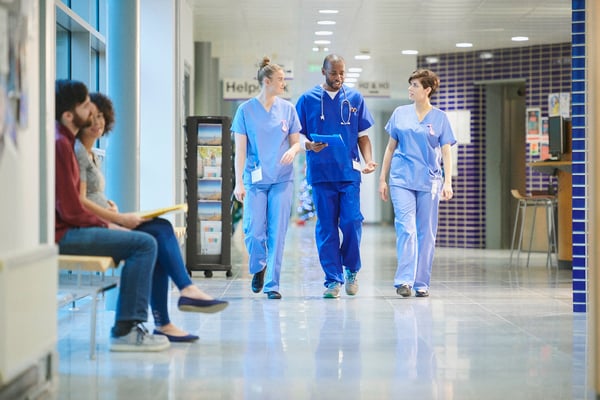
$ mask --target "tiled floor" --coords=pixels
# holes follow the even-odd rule
[[[335,399],[555,399],[585,399],[586,331],[585,315],[571,313],[571,271],[544,268],[545,254],[535,254],[529,268],[508,266],[509,251],[437,249],[430,298],[399,298],[392,283],[395,266],[394,234],[392,226],[368,226],[363,229],[363,268],[359,274],[360,291],[356,297],[343,296],[339,299],[322,299],[322,275],[314,245],[312,226],[291,227],[288,235],[282,277],[282,300],[267,300],[265,295],[252,293],[240,236],[233,236],[233,278],[226,278],[224,272],[217,272],[208,280],[202,273],[194,274],[196,282],[210,294],[230,300],[231,306],[221,313],[210,315],[179,312],[176,308],[177,292],[171,293],[172,319],[187,330],[200,335],[201,340],[193,344],[174,344],[165,352],[152,354],[112,353],[107,350],[109,331],[115,314],[110,311],[100,311],[99,320],[97,359],[88,360],[89,304],[81,304],[79,311],[59,310],[59,399]]]

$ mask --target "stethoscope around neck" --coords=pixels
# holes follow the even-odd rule
[[[348,99],[344,88],[342,84],[341,88],[344,98],[340,105],[340,115],[341,125],[350,125],[351,113],[354,111],[349,100]],[[323,98],[326,89],[322,88],[321,97],[320,102],[321,100],[321,113],[320,118],[323,122],[325,120]],[[345,115],[348,117],[344,120],[344,108],[347,108],[347,114]]]

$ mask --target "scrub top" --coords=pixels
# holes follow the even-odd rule
[[[414,104],[397,107],[394,111],[385,127],[390,136],[398,142],[393,154],[391,162],[389,182],[389,186],[398,186],[417,191],[440,191],[443,172],[441,164],[441,146],[447,144],[454,145],[456,141],[446,113],[439,109],[434,107],[427,113],[423,120],[419,122]]]
[[[317,153],[310,151],[306,152],[307,167],[307,180],[309,184],[324,182],[361,182],[361,172],[353,166],[353,161],[359,162],[358,133],[366,130],[372,126],[374,122],[373,118],[367,109],[361,94],[357,91],[345,86],[343,90],[338,91],[333,100],[319,84],[312,89],[301,95],[296,105],[302,128],[301,133],[312,141],[311,134],[332,135],[340,135],[343,141],[342,145],[330,145]]]
[[[288,135],[300,132],[301,126],[295,109],[292,103],[277,96],[271,108],[268,112],[258,99],[254,97],[246,101],[239,106],[232,122],[231,132],[247,135],[247,150],[246,161],[243,176],[243,182],[246,187],[252,185],[251,173],[261,167],[262,179],[254,184],[273,184],[293,180],[293,164],[282,165],[279,160],[290,147]]]

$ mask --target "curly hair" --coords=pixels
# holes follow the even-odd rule
[[[112,101],[108,97],[101,93],[96,92],[94,93],[90,93],[90,98],[91,102],[95,104],[100,112],[102,113],[105,121],[105,126],[104,135],[108,134],[114,126],[115,120],[115,113]]]

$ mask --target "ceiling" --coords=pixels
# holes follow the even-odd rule
[[[442,53],[489,50],[512,47],[569,42],[571,33],[571,0],[278,0],[188,0],[194,10],[194,40],[210,42],[212,56],[219,59],[220,78],[251,79],[255,76],[258,61],[267,54],[274,61],[291,69],[294,80],[293,85],[307,88],[309,84],[321,82],[320,67],[325,55],[333,51],[346,58],[346,68],[356,66],[364,68],[360,80],[394,81],[398,79],[405,80],[416,64],[416,55],[402,55],[402,50],[417,50],[420,55],[434,55]],[[315,39],[329,39],[328,51],[313,51]],[[355,61],[354,55],[367,52],[372,58],[367,61]],[[334,34],[325,38],[314,35],[318,30],[330,30]],[[318,26],[317,21],[322,19],[336,21],[334,26]],[[318,14],[320,9],[338,9],[339,13],[332,15]],[[454,45],[459,42],[472,42],[473,48],[461,49]],[[527,36],[530,40],[523,42],[511,42],[512,36]]]

